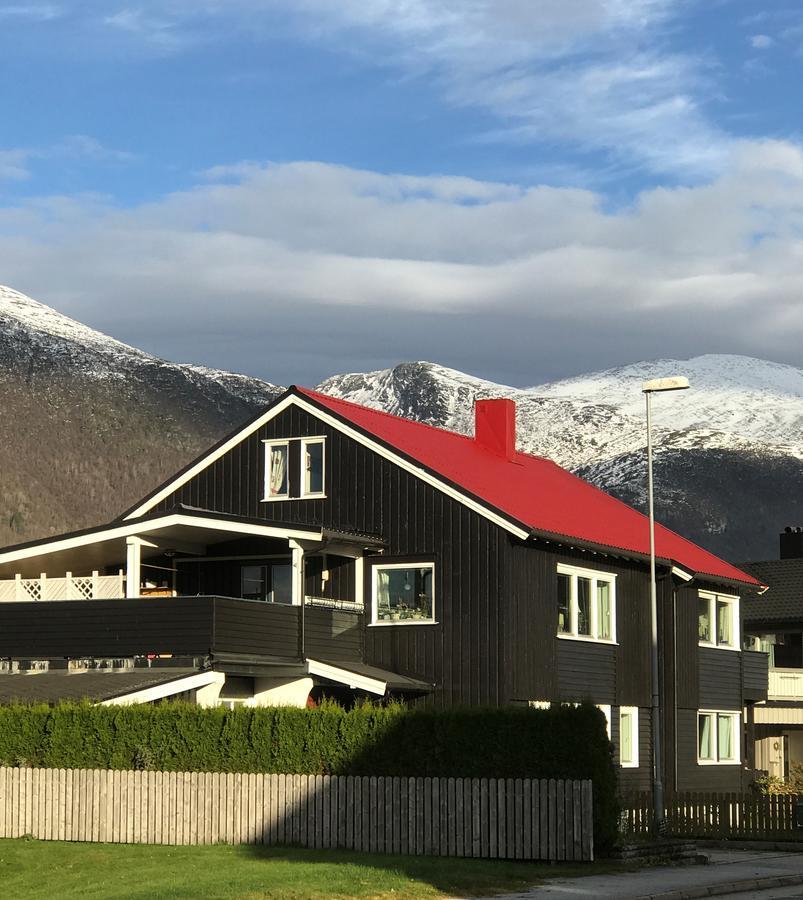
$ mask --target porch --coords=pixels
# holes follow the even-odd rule
[[[0,602],[80,601],[134,598],[149,596],[171,597],[209,595],[247,599],[288,606],[309,605],[357,612],[363,609],[363,560],[366,554],[382,552],[382,541],[372,536],[336,533],[315,527],[273,525],[182,507],[173,512],[10,548],[0,555]]]

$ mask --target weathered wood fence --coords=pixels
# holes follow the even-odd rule
[[[31,836],[44,840],[166,844],[290,844],[319,848],[339,848],[381,853],[520,859],[593,860],[592,783],[588,781],[331,776],[9,768],[0,768],[0,837]]]
[[[798,798],[793,795],[762,795],[756,794],[684,792],[665,796],[665,808],[668,833],[674,836],[688,836],[712,838],[781,839],[800,835],[802,830],[796,826],[796,806]],[[627,834],[644,834],[650,832],[652,825],[652,796],[649,791],[625,796],[622,801],[621,830]]]

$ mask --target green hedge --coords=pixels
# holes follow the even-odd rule
[[[516,707],[495,709],[462,708],[440,711],[399,706],[362,706],[347,710],[329,703],[316,709],[268,708],[205,709],[187,703],[114,707],[70,703],[53,707],[20,705],[0,707],[0,764],[14,766],[240,772],[422,776],[592,778],[594,785],[595,841],[600,852],[613,844],[617,827],[616,777],[604,717],[594,706],[560,707],[545,710]]]

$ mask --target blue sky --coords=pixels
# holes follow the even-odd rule
[[[313,383],[329,374],[425,357],[503,382],[525,384],[654,356],[736,351],[802,364],[799,299],[803,282],[803,157],[799,118],[803,31],[803,6],[784,0],[233,0],[0,2],[0,280],[123,340],[167,357],[246,371],[279,382]]]

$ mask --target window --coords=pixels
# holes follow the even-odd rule
[[[265,445],[264,501],[325,497],[325,437],[312,437],[311,438],[271,440],[262,441]]]
[[[615,575],[559,564],[557,573],[558,636],[610,642],[615,642]]]
[[[289,474],[288,470],[289,454],[289,442],[266,443],[265,499],[285,499],[289,497]]]
[[[699,711],[698,716],[698,764],[740,763],[739,743],[741,731],[740,726],[740,712]]]
[[[259,600],[273,603],[292,604],[292,564],[283,561],[264,565],[250,565],[241,567],[241,595],[243,599]]]
[[[621,707],[619,713],[619,749],[620,765],[624,768],[635,768],[639,766],[639,744],[638,707]]]
[[[405,563],[401,564],[378,565],[373,567],[373,624],[418,624],[435,623],[434,601],[434,563],[416,564]]]
[[[315,439],[302,441],[302,447],[301,451],[302,457],[303,485],[302,496],[319,496],[324,494],[324,439]]]
[[[698,638],[700,645],[730,649],[739,649],[738,637],[739,633],[739,597],[706,592],[700,592],[698,602]]]

